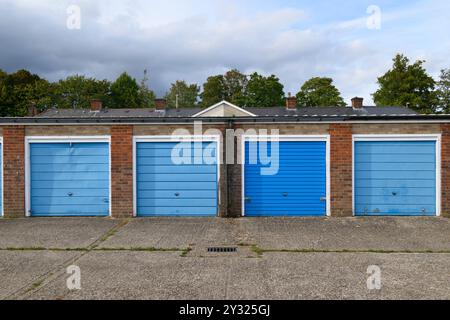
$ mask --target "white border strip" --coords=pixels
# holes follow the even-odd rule
[[[221,144],[221,139],[220,135],[188,135],[186,136],[133,136],[133,216],[138,218],[137,205],[137,153],[136,155],[137,147],[137,143],[146,143],[183,142],[213,142],[217,143],[216,160],[217,158],[217,195],[218,199],[217,204],[217,210],[216,217],[219,215],[221,202],[221,195],[220,182],[221,176],[220,172],[222,160],[221,162],[222,149]]]
[[[192,116],[192,118],[196,118],[201,116],[223,105],[237,110],[241,112],[246,114],[251,117],[257,117],[256,115],[252,113],[229,102],[223,100],[223,101],[220,102]],[[216,117],[218,116],[213,116]]]
[[[427,141],[436,141],[436,212],[437,210],[436,216],[441,217],[441,210],[442,206],[441,201],[441,194],[442,190],[441,185],[441,165],[442,161],[441,156],[441,148],[442,134],[393,134],[389,135],[385,134],[371,134],[367,135],[353,135],[352,149],[353,147],[352,156],[352,206],[353,216],[357,217],[356,212],[355,175],[355,142],[364,141]]]
[[[245,217],[245,158],[246,160],[245,146],[246,142],[251,141],[269,141],[274,138],[281,142],[326,142],[326,190],[327,194],[326,209],[326,216],[329,217],[331,216],[331,168],[330,157],[331,153],[330,139],[330,135],[278,135],[280,136],[272,135],[255,135],[242,135],[241,140],[241,186],[241,198],[241,213],[242,217]]]
[[[33,143],[103,143],[108,143],[109,149],[109,217],[113,216],[112,215],[112,186],[111,141],[111,136],[26,136],[25,139],[25,211],[26,218],[31,216],[30,209],[31,211],[31,189],[30,191],[31,183],[31,172],[30,164],[31,166],[30,155],[30,144]]]

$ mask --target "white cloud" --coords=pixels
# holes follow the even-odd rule
[[[366,11],[356,14],[353,19],[315,22],[321,13],[310,8],[280,6],[276,9],[265,9],[258,2],[250,0],[244,4],[238,1],[178,0],[164,2],[137,0],[90,0],[39,0],[0,0],[0,68],[10,71],[20,68],[28,68],[54,80],[77,72],[100,78],[113,79],[125,69],[139,78],[145,68],[150,69],[151,85],[162,95],[172,81],[181,79],[202,84],[209,75],[223,72],[230,68],[238,68],[247,73],[255,71],[278,75],[288,91],[295,93],[303,82],[314,76],[332,76],[347,101],[354,95],[363,95],[370,104],[370,94],[375,90],[376,78],[389,68],[394,53],[403,52],[415,59],[424,55],[429,61],[427,66],[434,75],[443,67],[450,67],[448,36],[443,31],[450,23],[439,19],[445,12],[420,1],[401,10],[382,10],[383,22],[381,31],[366,30]],[[66,30],[66,9],[69,4],[79,4],[82,10],[82,29],[78,31]],[[433,0],[442,9],[449,7],[446,1]]]

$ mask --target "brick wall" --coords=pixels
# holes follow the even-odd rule
[[[331,216],[341,217],[352,216],[353,213],[352,204],[352,126],[345,124],[334,124],[330,126],[330,134],[331,138],[330,149],[331,174],[330,178],[331,188]]]
[[[442,147],[441,152],[441,191],[441,211],[443,216],[450,218],[450,124],[441,124],[442,135],[442,139],[441,143]]]
[[[26,136],[95,136],[102,135],[106,136],[110,134],[110,127],[101,125],[97,126],[82,126],[84,125],[76,126],[67,126],[56,125],[52,126],[32,126],[26,127],[25,132]]]
[[[111,177],[112,183],[111,188],[112,200],[112,216],[116,218],[131,217],[133,216],[133,126],[111,126]]]
[[[0,126],[0,132],[3,136],[4,160],[4,207],[5,217],[23,217],[25,213],[25,177],[24,140],[26,135],[111,135],[111,162],[112,174],[111,199],[112,213],[113,217],[131,217],[133,212],[133,150],[132,139],[133,135],[171,135],[173,131],[182,127],[193,133],[191,124],[184,125],[147,125],[129,126],[125,125],[107,126]],[[361,124],[294,124],[288,125],[268,124],[236,124],[235,129],[280,129],[281,135],[331,134],[331,178],[331,203],[332,217],[352,216],[352,134],[395,133],[411,134],[430,133],[442,133],[442,215],[450,218],[450,124]],[[220,194],[219,215],[223,217],[237,217],[241,215],[241,188],[242,190],[240,156],[239,152],[240,144],[235,139],[235,165],[222,165],[220,171],[219,190]],[[204,125],[203,130],[217,129],[223,133],[228,128],[225,124],[219,125]],[[225,141],[222,141],[222,148],[225,149]]]
[[[25,130],[24,126],[7,126],[3,128],[3,146],[4,150],[3,163],[4,189],[3,193],[4,197],[4,216],[7,218],[16,218],[25,216],[25,151],[24,143],[25,135]]]

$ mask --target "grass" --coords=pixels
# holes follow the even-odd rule
[[[114,227],[101,237],[98,241],[98,243],[101,243],[106,241],[110,238],[114,236],[122,227],[126,226],[129,222],[129,220],[123,220],[123,221],[118,224],[118,225]],[[95,249],[95,246],[94,247]]]
[[[187,256],[192,250],[192,248],[187,248],[183,250],[180,255],[182,257],[187,257]]]
[[[357,253],[383,254],[450,254],[450,250],[440,250],[436,251],[430,250],[388,250],[378,249],[356,250],[350,249],[336,250],[314,249],[310,248],[304,249],[264,249],[254,245],[251,247],[251,251],[255,253],[258,257],[262,257],[263,253],[334,253],[338,254]]]
[[[40,280],[32,284],[25,292],[26,295],[28,293],[35,290],[41,286],[42,286],[45,281],[45,279],[41,279],[43,280]]]

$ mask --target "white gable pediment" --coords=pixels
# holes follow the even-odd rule
[[[256,115],[248,111],[230,103],[226,101],[222,101],[194,115],[193,117],[256,117]]]

